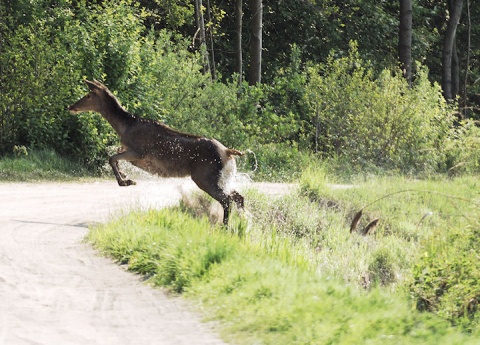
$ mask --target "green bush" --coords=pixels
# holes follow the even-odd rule
[[[446,145],[447,165],[449,172],[452,176],[461,173],[466,173],[470,174],[480,172],[480,128],[476,122],[471,120],[465,120],[455,127],[451,129],[451,133]]]
[[[374,253],[373,253],[371,261],[368,266],[368,277],[369,283],[379,284],[385,286],[389,285],[396,281],[395,272],[395,260],[392,256],[391,252],[385,248],[380,248]]]
[[[394,74],[386,69],[376,78],[372,70],[360,58],[356,49],[356,45],[352,43],[349,57],[334,59],[332,55],[324,65],[313,66],[308,69],[308,80],[306,89],[306,100],[309,105],[315,130],[314,136],[315,150],[321,152],[326,157],[344,157],[352,166],[367,170],[371,166],[404,172],[435,172],[445,161],[444,145],[453,122],[450,110],[443,99],[439,86],[429,84],[427,70],[420,68],[413,87],[411,89],[399,72]]]
[[[249,156],[247,159],[241,158],[239,166],[240,170],[248,172],[253,170],[255,179],[280,182],[286,182],[293,181],[299,178],[304,168],[316,160],[310,153],[300,151],[295,141],[289,143],[275,143],[259,145],[253,145],[252,149],[255,155],[255,163]]]
[[[237,89],[233,85],[214,82],[200,72],[199,55],[188,53],[188,42],[169,33],[148,31],[144,25],[145,14],[130,1],[109,1],[98,4],[73,6],[69,1],[46,11],[40,2],[25,11],[31,14],[27,19],[7,26],[6,44],[1,46],[0,101],[0,155],[8,154],[16,144],[32,148],[49,148],[69,157],[83,162],[86,166],[95,170],[102,166],[107,154],[108,147],[116,143],[117,139],[109,125],[97,114],[70,115],[66,107],[87,93],[81,79],[94,78],[103,81],[119,98],[122,104],[130,111],[145,117],[162,120],[178,129],[208,136],[216,136],[228,145],[236,145],[247,141],[235,116],[239,113],[236,109]]]
[[[76,13],[74,7],[67,4],[57,6],[44,11],[41,3],[37,3],[30,8],[31,16],[28,21],[12,26],[6,37],[6,49],[2,49],[0,56],[2,68],[0,75],[1,82],[0,103],[1,118],[0,127],[1,132],[0,153],[7,154],[15,144],[40,149],[49,148],[73,159],[81,161],[89,168],[97,168],[108,147],[112,142],[111,131],[95,118],[88,119],[71,115],[67,110],[67,106],[79,98],[83,93],[81,81],[86,74],[97,75],[102,68],[101,60],[97,51],[91,52],[95,45],[90,30],[92,26],[90,17],[103,10],[97,5],[91,13]]]

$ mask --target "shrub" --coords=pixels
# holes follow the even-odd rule
[[[76,13],[74,8],[66,4],[50,8],[46,11],[41,10],[42,4],[38,3],[30,9],[32,17],[18,25],[13,25],[6,37],[6,45],[9,49],[3,49],[0,57],[2,68],[0,75],[1,80],[0,105],[1,116],[0,129],[2,133],[0,145],[0,154],[8,153],[15,144],[33,148],[49,148],[73,159],[82,161],[90,168],[98,168],[100,159],[106,152],[106,147],[112,143],[111,131],[95,118],[79,117],[69,114],[65,108],[84,93],[80,82],[85,74],[92,76],[99,75],[102,68],[101,54],[95,49],[94,34],[90,31],[94,26],[90,16],[94,16],[103,10],[98,6],[94,6],[92,13]],[[98,25],[97,32],[104,27]]]
[[[308,69],[308,80],[306,90],[306,100],[310,107],[311,119],[316,130],[314,134],[315,150],[321,152],[326,157],[344,157],[354,166],[364,169],[371,165],[404,172],[435,171],[444,160],[443,147],[452,123],[452,118],[449,114],[449,109],[442,96],[439,86],[430,84],[426,69],[420,68],[414,85],[411,89],[399,72],[394,74],[388,70],[382,71],[378,77],[374,76],[373,71],[360,59],[355,44],[351,44],[351,48],[348,58],[334,59],[332,55],[325,64],[313,66]]]
[[[10,152],[15,145],[41,149],[51,149],[94,170],[101,169],[109,148],[119,142],[110,126],[98,115],[82,114],[75,116],[68,113],[65,108],[86,93],[81,81],[85,78],[98,78],[111,89],[129,111],[153,119],[158,119],[179,130],[216,138],[228,146],[256,152],[262,177],[275,180],[295,178],[312,150],[324,158],[335,158],[345,171],[367,170],[376,172],[386,169],[408,172],[429,172],[454,167],[453,172],[478,171],[478,129],[471,123],[452,130],[451,110],[443,100],[439,87],[428,82],[426,70],[421,67],[411,90],[400,74],[386,70],[376,76],[371,68],[361,59],[353,43],[348,57],[335,59],[333,53],[324,64],[311,66],[302,72],[299,47],[292,46],[290,66],[279,70],[270,83],[257,86],[239,85],[228,77],[215,80],[201,71],[201,55],[190,52],[190,41],[168,31],[158,31],[147,29],[148,15],[131,0],[115,1],[111,0],[88,4],[66,1],[53,7],[42,1],[34,2],[19,0],[16,6],[0,4],[0,14],[6,14],[8,6],[21,10],[7,16],[8,20],[0,24],[2,44],[0,50],[0,156]]]
[[[446,145],[447,165],[450,175],[455,175],[459,173],[476,173],[480,172],[480,128],[476,122],[471,120],[465,120],[455,127],[451,129],[451,133]]]
[[[255,156],[257,169],[254,174],[255,178],[262,180],[275,181],[283,181],[284,182],[293,181],[299,178],[304,168],[310,164],[315,158],[309,153],[300,151],[295,141],[288,143],[284,143],[256,145],[251,146]],[[240,168],[244,171],[252,171],[252,165],[249,166],[248,160],[242,158],[240,162]]]

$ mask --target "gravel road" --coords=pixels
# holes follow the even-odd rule
[[[138,277],[123,270],[110,260],[98,256],[90,246],[82,242],[89,224],[107,220],[131,209],[154,207],[159,208],[178,203],[183,191],[197,188],[189,179],[154,179],[139,182],[136,186],[121,188],[113,181],[79,183],[0,183],[0,344],[103,344],[176,344],[224,344],[209,325],[201,322],[200,317],[181,299],[167,296],[162,290],[150,288],[141,282]],[[276,190],[273,185],[265,188]]]

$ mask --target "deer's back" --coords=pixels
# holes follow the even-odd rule
[[[144,121],[136,124],[127,130],[121,140],[122,144],[127,148],[142,156],[142,159],[132,162],[132,164],[149,172],[164,177],[182,177],[192,175],[192,172],[198,169],[208,170],[212,173],[219,172],[223,166],[220,152],[224,147],[217,141],[176,131],[160,123]]]

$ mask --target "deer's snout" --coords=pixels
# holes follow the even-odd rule
[[[74,113],[78,113],[78,109],[73,105],[71,105],[67,107],[67,110],[70,112],[76,114]]]

